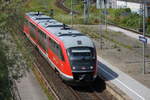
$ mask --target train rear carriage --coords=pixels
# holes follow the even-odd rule
[[[45,15],[39,12],[28,12],[30,13],[26,13],[25,19],[26,19],[24,27],[24,32],[34,45],[39,49],[42,54],[48,61],[52,66],[52,67],[58,71],[60,75],[63,80],[70,83],[91,82],[96,78],[96,50],[94,44],[91,39],[80,32],[69,27],[64,24],[57,21],[48,16]]]

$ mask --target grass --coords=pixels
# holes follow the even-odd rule
[[[69,24],[71,21],[71,16],[62,10],[55,6],[55,4],[56,0],[44,0],[44,3],[43,0],[31,0],[25,5],[24,6],[24,11],[27,12],[35,11],[39,11],[43,12],[48,15],[50,14],[50,10],[53,9],[54,9],[54,18],[64,23]],[[80,18],[77,19],[80,20]]]
[[[84,16],[83,11],[84,13],[84,8],[83,1],[79,0],[74,1],[74,0],[72,1],[74,2],[72,3],[76,5],[73,5],[73,9],[74,10],[79,12],[80,14],[75,16],[74,19],[77,20],[73,23],[75,24],[84,24]],[[100,22],[99,20],[100,14],[99,16],[100,10],[96,9],[95,6],[96,5],[91,5],[89,11],[90,12],[88,24],[98,24]],[[71,0],[65,0],[64,4],[67,8],[71,8]]]
[[[42,88],[47,95],[49,100],[53,100],[54,98],[51,93],[50,93],[48,88],[47,87],[46,83],[45,83],[37,69],[35,68],[36,67],[32,68],[32,70],[34,73],[37,79],[42,87]]]
[[[97,33],[93,30],[89,28],[83,27],[85,26],[80,26],[79,28],[75,28],[74,26],[74,28],[81,31],[83,33],[87,35],[92,38],[96,39],[100,38],[100,37],[99,33]]]
[[[97,39],[101,38],[100,37],[100,35],[98,31],[95,31],[89,28],[82,26],[78,27],[80,28],[75,28],[77,29],[84,33],[92,38]],[[110,32],[107,31],[103,31],[103,34],[101,36],[105,39],[110,41],[122,47],[132,50],[133,47],[129,45],[127,45],[118,41],[114,39],[109,36]],[[111,32],[111,34],[113,34],[115,36],[121,34],[120,32]]]
[[[73,9],[74,10],[75,10],[81,13],[83,9],[84,5],[83,6],[83,1],[75,0],[77,1],[73,0],[72,0],[73,6],[72,5]],[[64,4],[67,8],[71,8],[71,0],[65,0]]]
[[[41,0],[29,0],[28,2],[24,7],[24,8],[26,12],[33,11],[41,11],[47,13],[49,13],[47,12],[51,10],[49,9],[55,9],[56,12],[60,12],[60,10],[56,7],[54,6],[55,0],[43,0],[45,1]]]
[[[128,49],[132,50],[132,46],[128,45],[125,44],[117,41],[113,39],[112,39],[109,37],[105,35],[102,35],[103,39],[104,37],[105,39],[110,41],[118,45]]]

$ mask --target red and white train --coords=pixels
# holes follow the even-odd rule
[[[59,22],[52,18],[43,14],[40,12],[30,12],[25,14],[25,22],[23,31],[33,44],[38,48],[42,55],[46,58],[53,68],[57,70],[64,81],[74,83],[78,83],[82,82],[83,83],[88,82],[92,82],[96,77],[96,71],[97,67],[96,66],[97,62],[96,53],[96,49],[91,39],[80,32],[69,27],[64,24]]]

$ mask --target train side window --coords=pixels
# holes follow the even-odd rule
[[[30,22],[29,23],[29,27],[32,28],[32,26]]]
[[[46,35],[44,32],[39,29],[38,30],[39,38],[38,39],[38,43],[46,52],[47,50],[47,46],[45,44],[47,43],[45,41],[47,36]]]
[[[49,39],[50,44],[49,47],[55,54],[55,50],[54,47],[55,49],[55,44],[53,40],[50,38]]]
[[[29,24],[30,32],[30,36],[34,39],[36,39],[36,35],[35,32],[36,26],[30,22],[28,22]]]
[[[36,26],[30,22],[29,24],[31,29],[36,29]]]
[[[59,59],[62,59],[60,60],[64,61],[64,59],[61,47],[58,45],[57,48],[57,52]]]
[[[38,30],[38,32],[43,39],[46,39],[46,34],[40,30]]]
[[[60,58],[58,59],[62,59],[60,60],[64,61],[64,57],[63,56],[61,47],[53,40],[50,38],[49,37],[50,47],[49,45],[50,48],[53,52],[54,53]]]
[[[26,25],[30,24],[29,23],[29,22],[26,18],[24,21],[25,26]]]

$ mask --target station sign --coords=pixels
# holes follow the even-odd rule
[[[147,38],[143,36],[139,36],[139,41],[144,42],[142,43],[147,43]]]

